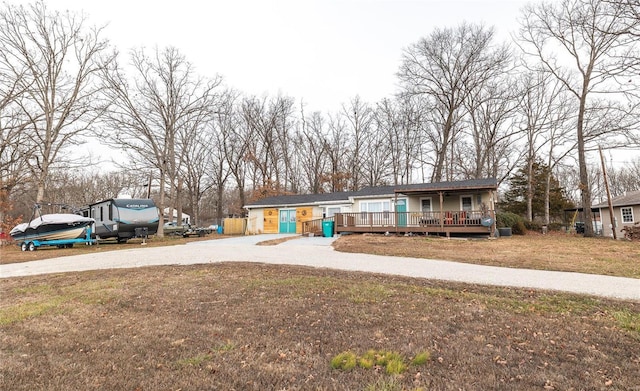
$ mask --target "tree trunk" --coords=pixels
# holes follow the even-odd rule
[[[224,185],[220,184],[219,184],[216,190],[217,195],[216,208],[216,217],[218,221],[218,225],[222,220],[223,216],[223,203]]]
[[[586,97],[587,85],[585,84],[580,101],[580,106],[578,116],[577,131],[578,149],[579,171],[581,198],[584,220],[584,237],[594,237],[593,222],[593,218],[591,208],[591,198],[588,173],[585,154],[584,127],[584,116],[586,105]]]
[[[164,219],[165,197],[165,175],[162,169],[161,171],[160,176],[159,202],[158,204],[159,214],[159,221],[158,225],[157,236],[161,238],[164,237],[163,224],[164,226]]]
[[[183,182],[181,177],[180,176],[177,180],[176,199],[176,212],[177,216],[176,219],[177,225],[183,225],[183,221],[182,213],[183,215],[182,196],[182,190]],[[173,211],[171,211],[171,216],[173,215]]]
[[[533,221],[533,197],[534,193],[533,186],[534,177],[533,168],[533,157],[530,157],[528,162],[527,173],[527,218],[529,221]]]

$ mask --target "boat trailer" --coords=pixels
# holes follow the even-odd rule
[[[92,245],[98,242],[97,240],[92,238],[92,230],[90,225],[86,229],[85,236],[81,238],[71,239],[45,240],[31,239],[33,240],[25,240],[20,243],[20,247],[22,251],[35,251],[38,247],[45,246],[56,246],[59,248],[71,248],[74,244],[79,243],[83,243],[87,245]]]

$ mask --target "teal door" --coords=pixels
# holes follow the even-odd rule
[[[397,221],[398,228],[399,227],[406,227],[407,223],[407,213],[406,199],[398,199],[396,203]]]
[[[279,233],[296,233],[296,210],[295,209],[291,210],[280,210],[280,218]]]

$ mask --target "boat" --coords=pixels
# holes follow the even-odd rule
[[[10,235],[15,241],[23,243],[30,243],[32,242],[41,243],[49,241],[70,241],[85,238],[88,230],[90,232],[94,219],[74,214],[61,214],[44,214],[34,219],[27,223],[22,223],[16,226],[10,231]],[[65,244],[61,242],[55,244]]]

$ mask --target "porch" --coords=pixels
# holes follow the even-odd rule
[[[452,234],[491,235],[491,228],[495,219],[493,211],[481,211],[406,212],[371,212],[337,213],[332,217],[306,222],[303,226],[303,234],[308,233],[320,234],[322,221],[334,220],[334,233],[388,233],[402,234],[413,233],[443,235],[449,236]]]

